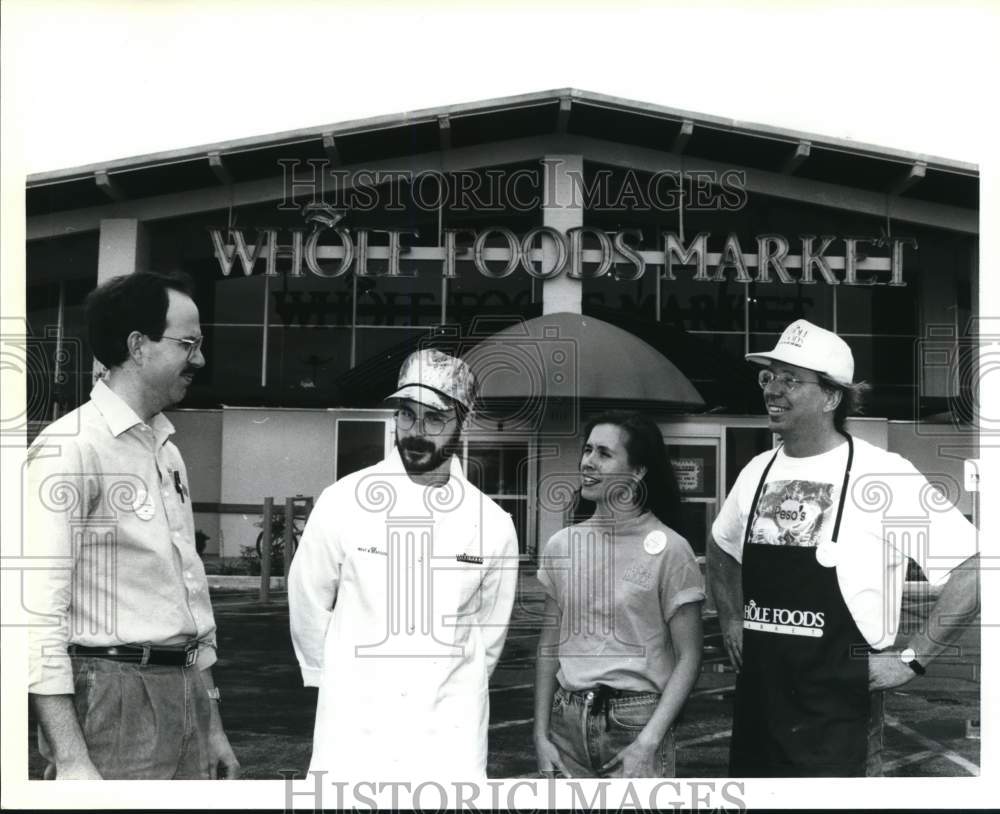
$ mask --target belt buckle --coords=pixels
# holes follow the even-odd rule
[[[197,662],[198,647],[194,646],[185,652],[185,660],[184,667],[191,667]]]

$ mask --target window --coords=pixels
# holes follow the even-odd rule
[[[336,422],[336,457],[334,474],[336,480],[382,461],[391,449],[393,430],[391,417],[387,415],[367,418],[338,418]]]
[[[486,441],[468,442],[466,461],[467,476],[471,483],[492,499],[503,509],[512,515],[518,539],[519,552],[523,555],[529,552],[529,485],[531,461],[527,444]]]

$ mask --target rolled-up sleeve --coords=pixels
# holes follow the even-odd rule
[[[325,638],[337,597],[344,557],[339,538],[337,524],[344,521],[343,512],[338,522],[336,491],[333,486],[323,492],[310,515],[291,565],[288,577],[288,595],[291,637],[305,686],[319,686],[322,675]]]
[[[678,536],[671,536],[661,568],[660,594],[663,620],[668,623],[679,607],[685,604],[704,601],[705,597],[704,579],[694,554],[686,540]]]

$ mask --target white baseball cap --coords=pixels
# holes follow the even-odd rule
[[[772,351],[746,354],[747,361],[770,367],[771,361],[779,361],[818,372],[843,385],[849,385],[853,382],[854,362],[852,351],[845,341],[832,332],[801,319],[790,324],[782,334]]]
[[[412,353],[406,360],[400,370],[397,385],[398,389],[386,399],[410,399],[433,409],[448,410],[454,406],[452,402],[456,402],[471,410],[475,397],[476,384],[474,374],[464,361],[436,349],[424,349]]]

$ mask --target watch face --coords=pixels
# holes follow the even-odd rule
[[[915,651],[911,648],[907,648],[901,651],[900,656],[901,661],[907,664],[912,661],[916,658]]]

